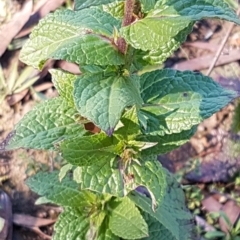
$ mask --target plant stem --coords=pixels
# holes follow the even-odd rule
[[[127,26],[131,24],[132,20],[133,13],[135,0],[126,0],[125,2],[124,13],[124,17],[122,23],[122,27],[123,27]],[[125,54],[127,50],[127,44],[124,38],[120,37],[117,42],[118,47],[119,51]]]

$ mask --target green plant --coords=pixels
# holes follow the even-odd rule
[[[161,166],[157,159],[157,154],[165,153],[185,143],[194,133],[198,124],[237,97],[235,92],[224,89],[208,77],[188,71],[182,72],[169,69],[157,69],[180,45],[191,31],[195,22],[203,18],[220,18],[240,24],[237,17],[227,4],[219,0],[185,0],[181,1],[169,0],[160,1],[132,0],[121,1],[101,0],[95,1],[75,0],[75,11],[65,9],[50,14],[36,26],[22,51],[20,57],[23,62],[40,69],[49,58],[61,59],[78,64],[82,72],[79,76],[60,70],[51,70],[53,81],[60,96],[39,104],[16,125],[14,130],[0,146],[4,151],[21,147],[59,151],[68,163],[60,172],[40,173],[30,178],[27,182],[31,189],[52,202],[63,206],[64,210],[55,226],[55,233],[52,239],[162,239],[176,240],[192,239],[193,217],[186,208],[183,191],[173,176]],[[100,130],[96,132],[96,125]]]
[[[232,240],[240,240],[240,220],[237,221],[235,225],[233,225],[225,213],[220,211],[221,212],[212,213],[211,215],[213,219],[219,219],[220,216],[225,222],[228,228],[228,232],[226,233],[218,230],[207,232],[205,235],[206,239],[213,239]]]

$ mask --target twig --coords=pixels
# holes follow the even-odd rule
[[[232,23],[229,23],[228,29],[224,38],[221,43],[217,52],[212,62],[212,63],[209,68],[206,75],[209,76],[211,73],[216,63],[219,58],[222,51],[229,37],[229,35],[230,35],[235,24],[236,23],[230,22]],[[240,7],[237,12],[237,16],[238,15],[240,14]]]

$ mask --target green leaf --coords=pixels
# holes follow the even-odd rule
[[[112,233],[112,232],[109,228],[109,219],[110,218],[106,217],[101,226],[99,229],[97,239],[95,240],[120,240],[120,238]]]
[[[70,106],[74,107],[73,92],[73,84],[77,77],[78,76],[65,71],[57,69],[52,69],[48,71],[51,73],[52,77],[52,81],[60,96],[66,100]]]
[[[162,201],[164,197],[166,190],[167,185],[166,180],[166,175],[164,170],[159,161],[146,161],[142,163],[141,164],[141,165],[135,162],[132,163],[128,168],[128,172],[130,172],[134,177],[133,176],[134,180],[130,185],[134,185],[130,189],[134,189],[138,187],[138,186],[142,186],[146,187],[150,195],[152,200],[152,204],[153,208],[157,207]]]
[[[127,42],[135,48],[140,49],[144,51],[151,50],[156,50],[165,45],[173,38],[182,30],[189,26],[191,21],[183,19],[167,18],[151,17],[147,17],[143,19],[138,21],[136,21],[127,27],[123,27],[120,32]]]
[[[124,11],[125,1],[117,1],[104,5],[101,6],[101,9],[106,12],[112,15],[114,18],[121,19],[124,17]]]
[[[59,205],[79,208],[80,207],[84,207],[88,206],[92,203],[96,203],[96,198],[94,194],[88,191],[80,191],[79,185],[70,178],[70,176],[66,176],[61,182],[59,181],[58,172],[54,171],[55,172],[48,173],[44,172],[40,172],[35,175],[27,180],[26,183],[31,189],[33,191],[42,196],[44,196],[51,202]]]
[[[76,137],[76,138],[64,141],[60,145],[60,149],[62,153],[63,158],[70,163],[77,166],[87,166],[95,164],[97,162],[108,162],[122,152],[123,144],[114,137],[107,137],[104,133],[100,133],[95,135],[82,137]]]
[[[224,238],[226,235],[226,233],[219,231],[215,230],[217,231],[210,231],[208,232],[203,236],[207,239],[215,239]]]
[[[76,122],[78,112],[70,106],[66,101],[59,97],[49,100],[43,102],[37,105],[37,106],[24,116],[22,120],[15,126],[14,130],[8,138],[6,142],[5,150],[17,149],[21,147],[25,148],[44,149],[55,149],[55,145],[62,140],[72,138],[78,136],[83,136],[87,132],[82,124]]]
[[[163,199],[160,205],[153,211],[151,203],[151,199],[144,196],[135,192],[129,195],[129,198],[141,209],[149,214],[157,220],[178,240],[187,240],[192,239],[193,220],[193,216],[189,212],[185,205],[185,199],[184,194],[179,184],[171,174],[166,170],[165,170],[167,178],[166,177],[167,183],[167,188]]]
[[[128,192],[125,193],[124,184],[123,178],[119,168],[116,160],[112,159],[111,161],[103,162],[97,162],[93,165],[89,167],[77,167],[74,171],[74,176],[73,174],[74,179],[77,183],[81,184],[82,189],[87,189],[100,193],[106,193],[110,194],[114,196],[121,197],[125,196]]]
[[[140,0],[141,6],[142,11],[144,12],[148,12],[153,9],[155,5],[158,0]]]
[[[199,73],[195,73],[188,71],[181,72],[169,69],[166,69],[144,74],[140,77],[141,90],[141,94],[144,104],[141,112],[145,117],[147,121],[147,125],[143,132],[147,134],[163,136],[167,134],[180,133],[183,131],[187,131],[222,108],[235,98],[238,97],[236,93],[230,90],[224,89],[210,78]]]
[[[89,218],[85,216],[80,214],[79,212],[74,209],[70,208],[66,208],[64,212],[60,214],[59,218],[54,227],[54,231],[53,240],[61,240],[65,239],[69,240],[84,239],[88,239],[87,234],[89,230],[90,226]]]
[[[236,24],[240,24],[240,21],[237,16],[234,12],[228,5],[225,1],[219,0],[200,0],[202,1],[194,0],[186,0],[178,2],[174,0],[166,0],[162,1],[158,1],[155,6],[153,10],[149,13],[148,17],[168,17],[170,16],[178,19],[178,17],[188,19],[192,21],[196,21],[200,20],[204,18],[217,18],[229,21],[235,22]]]
[[[109,227],[112,232],[116,235],[122,238],[127,239],[138,239],[149,236],[148,235],[148,227],[142,216],[140,212],[132,201],[126,197],[119,201],[115,201],[112,205],[112,211],[110,216],[109,217]]]
[[[74,96],[75,104],[81,115],[92,121],[94,124],[103,130],[110,136],[112,135],[115,127],[119,121],[122,113],[125,107],[135,105],[133,104],[141,105],[141,99],[135,78],[131,78],[122,76],[112,75],[97,74],[95,75],[87,74],[85,75],[79,76],[75,82],[74,89]]]
[[[141,153],[143,157],[145,157],[154,154],[163,154],[175,149],[189,141],[190,138],[195,134],[197,127],[195,126],[190,129],[191,130],[182,131],[181,133],[177,133],[167,134],[163,136],[157,135],[158,136],[148,135],[142,135],[137,137],[137,140],[145,142],[150,142],[154,143],[157,142],[158,144],[150,148],[144,149]]]
[[[114,136],[122,140],[124,140],[128,142],[134,139],[137,135],[141,134],[140,126],[138,122],[138,119],[137,110],[135,106],[130,109],[126,111],[123,115],[121,119],[121,123],[123,124],[123,127],[120,127],[116,132],[115,130]]]
[[[218,18],[234,22],[240,25],[240,21],[237,16],[228,6],[223,0],[204,0],[200,1],[196,0],[191,0],[177,1],[173,0],[157,1],[149,1],[141,0],[143,11],[147,12],[150,11],[145,18],[134,22],[130,25],[122,28],[120,32],[127,42],[135,48],[140,49],[145,51],[149,51],[144,58],[152,64],[161,64],[171,55],[173,51],[177,49],[184,40],[191,30],[194,22],[206,18]],[[153,10],[150,9],[154,6]]]
[[[118,1],[119,0],[74,0],[75,4],[74,9],[77,10],[78,10],[91,7],[92,6],[96,6],[110,3]]]
[[[176,240],[176,237],[175,239],[169,230],[168,230],[159,222],[153,217],[145,212],[142,213],[142,214],[144,218],[148,225],[149,231],[149,237],[145,238],[142,239],[144,240]]]
[[[124,63],[124,57],[113,43],[112,36],[114,28],[119,28],[121,23],[109,14],[100,10],[95,8],[85,9],[79,11],[72,11],[67,9],[54,12],[43,19],[34,29],[28,40],[21,51],[20,58],[23,62],[36,68],[42,68],[47,59],[51,58],[56,59],[60,59],[84,65],[89,64],[106,66],[107,65],[120,65]]]
[[[167,44],[158,47],[160,48],[152,50],[145,52],[145,54],[143,57],[143,59],[151,64],[161,64],[178,49],[183,42],[185,42],[186,39],[188,34],[191,33],[194,23],[190,23],[187,27],[180,31],[179,32],[175,37],[171,38]]]
[[[110,229],[106,228],[109,226],[106,226],[106,227],[102,229],[102,230],[99,234],[96,240],[120,240],[120,238],[112,233]]]

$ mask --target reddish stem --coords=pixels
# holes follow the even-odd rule
[[[135,0],[126,0],[125,2],[124,13],[124,17],[122,23],[122,27],[127,26],[131,24],[132,20],[133,13]],[[117,42],[118,47],[119,51],[125,54],[127,50],[127,44],[124,38],[119,38]]]

